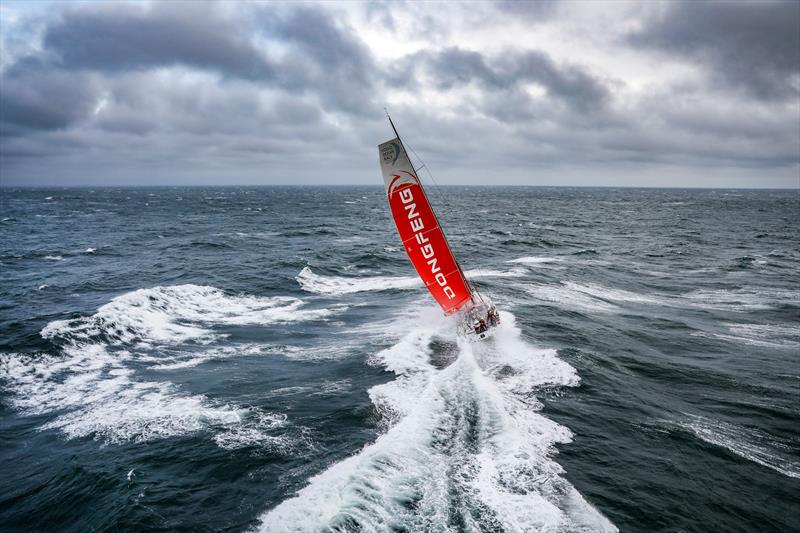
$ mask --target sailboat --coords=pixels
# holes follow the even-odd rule
[[[379,145],[379,159],[386,189],[387,197],[397,229],[407,254],[418,274],[433,297],[447,315],[457,315],[459,319],[458,333],[470,340],[486,339],[492,335],[500,320],[497,310],[492,302],[479,293],[467,278],[452,251],[399,135],[391,117],[386,113],[395,135],[394,138]]]

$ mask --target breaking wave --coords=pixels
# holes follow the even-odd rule
[[[296,278],[302,289],[308,292],[319,294],[340,295],[368,291],[377,291],[393,289],[404,289],[421,287],[422,283],[418,277],[384,277],[380,276],[368,277],[355,277],[325,276],[314,273],[307,265],[301,271]]]
[[[524,342],[511,314],[502,313],[503,323],[490,344],[474,345],[455,341],[450,320],[424,311],[392,347],[372,355],[370,362],[396,374],[396,380],[369,389],[370,398],[385,423],[386,430],[374,443],[312,478],[306,487],[261,517],[260,532],[365,531],[391,530],[412,531],[616,531],[615,527],[586,501],[563,477],[563,470],[553,459],[556,444],[571,441],[571,431],[536,412],[542,407],[534,396],[539,387],[574,386],[579,381],[575,370],[549,350],[539,350]],[[435,352],[432,342],[436,338],[453,347],[451,354]],[[440,358],[448,359],[445,365],[434,364]]]
[[[800,349],[800,331],[797,327],[786,324],[727,324],[728,333],[715,332],[711,333],[701,332],[694,333],[694,335],[717,338],[734,343],[767,348],[788,349]]]
[[[685,430],[707,443],[721,447],[740,457],[776,471],[786,476],[794,478],[800,478],[800,464],[795,460],[789,458],[792,451],[792,446],[779,441],[763,432],[753,429],[749,429],[701,416],[693,415],[688,415],[685,419],[673,424],[679,428]]]
[[[543,264],[561,262],[563,258],[555,257],[526,256],[515,259],[509,260],[506,262],[510,263],[533,264]]]
[[[215,325],[273,324],[324,319],[343,309],[308,309],[301,299],[287,297],[233,296],[213,287],[188,285],[136,290],[115,298],[91,316],[51,322],[41,330],[41,335],[61,347],[60,354],[0,354],[0,378],[10,383],[12,405],[26,414],[50,416],[40,429],[58,429],[68,438],[90,437],[107,443],[140,442],[204,431],[212,432],[214,441],[221,447],[266,446],[278,451],[287,449],[302,435],[302,428],[293,428],[283,415],[217,401],[183,391],[177,385],[165,380],[144,380],[137,378],[137,368],[143,364],[154,370],[165,370],[197,365],[213,359],[270,353],[270,348],[251,344],[202,348],[223,336],[213,330]]]
[[[332,295],[341,295],[369,291],[380,291],[394,289],[410,289],[421,288],[423,284],[419,277],[398,277],[380,276],[358,277],[326,276],[315,273],[306,265],[296,277],[297,281],[302,289],[310,293]],[[471,278],[490,277],[519,277],[525,275],[525,271],[521,269],[514,269],[507,271],[474,269],[464,273]]]

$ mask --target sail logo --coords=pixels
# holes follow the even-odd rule
[[[423,233],[425,228],[424,222],[416,208],[413,195],[412,188],[408,187],[399,191],[399,196],[407,215],[411,228],[414,233],[414,238],[420,247],[420,251],[430,269],[431,274],[433,274],[436,282],[442,289],[445,295],[451,300],[455,298],[455,293],[448,283],[446,276],[442,273],[436,257],[436,253],[430,240]]]
[[[389,142],[382,146],[381,153],[381,158],[383,163],[388,164],[393,166],[397,161],[399,157],[400,153],[400,149],[396,142]]]
[[[391,198],[394,193],[396,188],[404,184],[410,184],[412,185],[417,183],[415,176],[409,172],[405,171],[401,171],[408,176],[401,176],[397,174],[393,174],[392,177],[393,178],[389,186],[389,197]]]

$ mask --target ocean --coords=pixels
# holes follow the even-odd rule
[[[6,532],[50,531],[467,532],[705,532],[800,531],[800,199],[798,191],[495,187],[442,187],[429,192],[456,255],[478,289],[494,298],[503,321],[495,338],[475,345],[458,341],[453,319],[444,317],[414,274],[393,226],[382,187],[344,187],[92,188],[0,189],[0,529]]]

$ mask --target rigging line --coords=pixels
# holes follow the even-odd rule
[[[430,169],[414,149],[414,148],[406,143],[403,144],[408,147],[421,164],[418,170],[424,168],[434,186],[429,187],[435,190],[441,205],[441,210],[446,214],[448,214],[446,208],[447,204],[443,195],[442,187],[437,182]],[[462,271],[461,273],[462,277],[472,289],[477,296],[479,300],[484,301],[483,297],[471,281],[466,276]],[[475,269],[482,278],[483,276],[483,272],[479,265]]]

